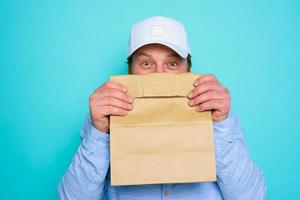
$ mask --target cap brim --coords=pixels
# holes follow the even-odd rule
[[[136,51],[140,48],[146,45],[151,44],[160,44],[166,46],[171,49],[175,51],[180,57],[184,58],[184,59],[188,57],[189,52],[173,44],[167,42],[156,40],[154,41],[149,41],[142,43],[141,43],[138,45],[136,45],[135,49],[132,49],[128,56],[129,57]]]

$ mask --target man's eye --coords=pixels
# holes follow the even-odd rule
[[[150,68],[152,64],[150,61],[145,61],[141,63],[141,66],[144,68]]]
[[[168,64],[168,68],[173,69],[178,67],[178,66],[177,62],[171,62],[169,63]]]

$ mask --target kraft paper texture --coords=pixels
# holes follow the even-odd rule
[[[215,181],[216,179],[215,159],[212,120],[210,111],[204,112],[196,112],[195,108],[191,108],[188,104],[187,94],[194,88],[193,83],[200,75],[189,73],[180,74],[162,73],[155,73],[144,75],[132,75],[112,76],[111,81],[125,85],[128,89],[128,94],[134,98],[133,110],[126,116],[110,116],[110,150],[111,172],[111,185],[126,185],[149,184],[202,182]]]

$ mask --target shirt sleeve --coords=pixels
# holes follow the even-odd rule
[[[65,200],[70,199],[75,199],[80,200],[82,199],[97,200],[101,199],[106,188],[106,184],[105,180],[106,176],[109,166],[109,135],[100,131],[93,127],[91,121],[90,117],[88,117],[83,126],[80,133],[82,141],[73,159],[71,164],[62,179],[59,185],[58,189],[59,199]]]
[[[217,181],[223,197],[226,200],[259,200],[264,199],[266,189],[264,176],[257,166],[252,161],[248,152],[241,127],[237,118],[231,111],[224,121],[214,123],[215,150],[217,175]]]

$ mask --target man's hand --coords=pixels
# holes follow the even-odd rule
[[[195,88],[188,94],[189,101],[188,104],[192,107],[196,107],[196,111],[200,112],[205,111],[212,110],[212,119],[216,122],[221,121],[227,118],[228,113],[230,109],[230,97],[228,89],[221,85],[214,75],[204,75],[195,80],[194,84]]]
[[[128,111],[132,110],[133,106],[133,98],[127,94],[127,88],[123,85],[111,82],[107,82],[94,91],[94,93],[90,96],[89,101],[90,112],[93,126],[97,129],[104,132],[109,133],[109,115],[113,115],[124,116],[128,114]]]

